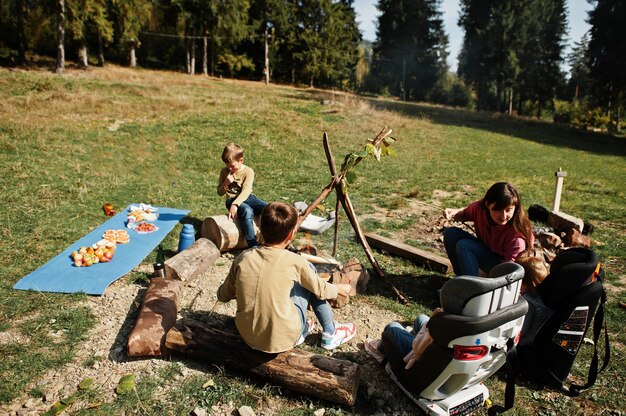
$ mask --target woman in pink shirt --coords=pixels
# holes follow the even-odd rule
[[[465,208],[460,210],[446,209],[443,214],[448,219],[464,222],[469,221],[473,222],[476,235],[471,234],[466,231],[456,227],[449,227],[444,232],[444,246],[456,275],[466,275],[479,276],[480,269],[487,273],[497,264],[507,261],[513,261],[528,248],[532,247],[533,241],[532,225],[522,207],[521,199],[517,191],[509,182],[498,182],[490,187],[483,199],[474,202]]]

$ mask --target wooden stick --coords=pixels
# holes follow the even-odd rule
[[[330,148],[327,134],[323,133],[323,143],[332,179],[329,184],[307,208],[303,214],[299,217],[298,227],[310,212],[326,198],[332,189],[335,189],[337,197],[335,227],[338,226],[338,206],[340,202],[356,234],[358,239],[364,250],[367,257],[378,276],[383,279],[386,277],[384,272],[375,258],[361,228],[355,213],[354,208],[345,190],[345,178],[348,170],[344,168],[338,176],[335,164]],[[392,130],[384,127],[372,141],[372,145],[377,146],[382,140],[390,135]],[[400,301],[405,304],[409,303],[408,299],[393,285],[391,285],[392,289]],[[336,253],[337,229],[336,227],[335,234],[335,245],[333,251],[333,257]],[[355,166],[364,158],[357,158],[353,166]]]
[[[376,147],[380,144],[380,142],[391,134],[392,130],[385,127],[379,132],[377,136],[373,139],[371,144]],[[347,170],[344,169],[339,175],[339,181],[343,180],[347,174]],[[363,160],[363,159],[364,158],[361,157],[357,158],[353,166],[352,165],[353,169],[359,162]]]
[[[341,203],[348,219],[350,222],[355,232],[359,242],[363,247],[367,257],[378,276],[385,279],[385,274],[375,258],[361,228],[355,213],[354,208],[348,195],[344,190],[342,182],[337,188],[337,196]]]
[[[335,163],[334,158],[330,149],[328,138],[328,137],[325,131],[323,134],[323,144],[329,167],[332,177],[337,178],[337,172]]]
[[[378,276],[388,282],[400,302],[404,304],[408,304],[410,303],[406,296],[391,283],[386,278],[386,276],[379,264],[375,258],[371,249],[356,217],[353,206],[349,197],[343,190],[340,183],[337,187],[337,197],[341,202],[345,212],[365,252],[367,257]]]
[[[330,194],[334,188],[336,184],[336,178],[333,177],[330,182],[307,208],[304,213],[299,216],[297,225],[295,229],[298,229],[302,223],[311,212]]]
[[[373,247],[381,249],[393,254],[410,260],[427,268],[444,274],[452,271],[452,267],[450,261],[444,257],[394,240],[372,233],[365,233],[365,237],[369,244]]]
[[[338,197],[336,198],[335,213],[334,234],[332,256],[335,257],[336,255],[338,243],[339,218],[339,206],[340,202]]]
[[[323,136],[323,144],[327,160],[332,177],[337,181],[337,173],[335,161],[331,151],[327,134],[324,131]],[[333,245],[332,256],[335,257],[336,255],[338,243],[339,217],[339,199],[337,197],[335,207],[335,217],[334,230]]]

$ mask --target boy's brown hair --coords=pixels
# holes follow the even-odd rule
[[[263,239],[266,244],[277,244],[286,240],[290,232],[295,229],[298,219],[298,214],[296,209],[291,205],[280,202],[272,202],[264,208],[261,214],[261,224],[260,228]]]
[[[548,267],[544,261],[544,260],[538,257],[530,256],[521,256],[515,261],[524,268],[524,276],[522,280],[522,284],[526,292],[534,296],[537,294],[537,286],[546,278],[549,273]]]
[[[239,145],[235,143],[229,143],[224,147],[222,154],[222,159],[225,164],[227,164],[233,161],[242,159],[244,155],[243,148]]]

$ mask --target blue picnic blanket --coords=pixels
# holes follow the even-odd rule
[[[111,218],[100,226],[70,246],[64,251],[36,270],[19,280],[13,287],[14,289],[64,293],[84,293],[92,295],[102,295],[107,287],[116,280],[128,273],[144,259],[167,235],[189,211],[162,207],[157,207],[158,218],[150,222],[157,226],[158,230],[148,234],[141,234],[131,229],[125,228],[130,206]],[[72,251],[77,250],[82,246],[88,247],[101,240],[105,230],[127,229],[130,239],[129,243],[117,245],[114,256],[110,262],[95,264],[89,267],[75,267],[71,255]]]

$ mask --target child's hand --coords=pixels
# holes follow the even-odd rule
[[[350,285],[348,284],[337,284],[339,291],[339,295],[347,297],[349,297],[350,293],[352,289]]]
[[[409,370],[415,363],[417,360],[417,358],[412,348],[407,355],[403,358],[404,362],[406,363],[405,370]]]
[[[237,214],[238,206],[234,204],[229,208],[228,218],[234,220],[235,220],[238,218]]]
[[[447,208],[445,209],[444,210],[443,215],[446,220],[450,220],[453,219],[456,214],[462,210],[460,209]]]

